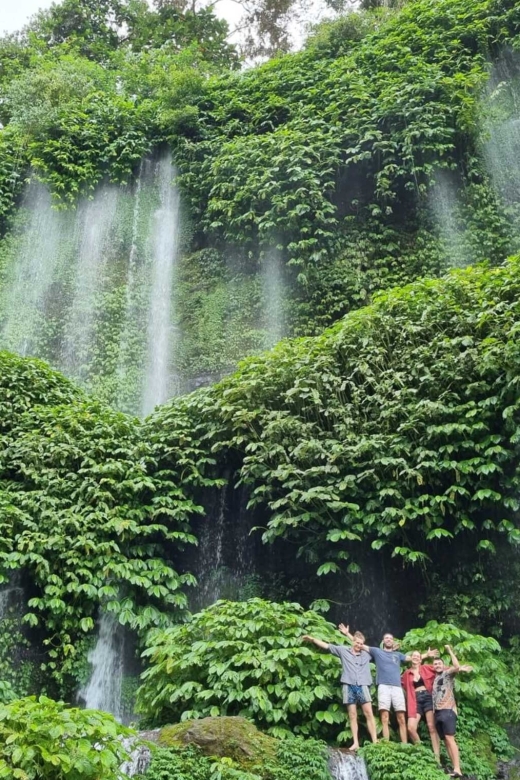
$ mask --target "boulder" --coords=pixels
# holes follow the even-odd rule
[[[276,758],[276,740],[262,733],[247,719],[240,717],[228,717],[224,716],[204,718],[197,720],[190,720],[177,724],[164,727],[159,731],[156,740],[157,744],[163,747],[193,744],[197,745],[205,755],[231,758],[245,769],[264,762],[267,757]]]

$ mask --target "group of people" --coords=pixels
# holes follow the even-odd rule
[[[390,739],[389,721],[391,709],[395,710],[401,741],[406,743],[409,735],[414,744],[420,741],[418,730],[419,722],[423,717],[427,725],[436,759],[440,764],[440,738],[444,741],[452,766],[451,777],[462,777],[458,745],[455,739],[457,719],[457,711],[454,693],[454,680],[457,673],[472,671],[472,666],[460,665],[450,645],[444,646],[452,662],[446,666],[437,649],[429,649],[423,653],[415,651],[407,655],[401,653],[392,633],[384,633],[382,647],[371,647],[365,644],[365,636],[360,632],[350,633],[348,625],[340,624],[338,630],[350,640],[351,646],[328,643],[308,635],[302,637],[303,641],[309,642],[339,658],[342,664],[341,682],[343,687],[343,702],[347,707],[353,739],[351,750],[359,749],[359,733],[357,717],[358,704],[364,713],[368,732],[372,741],[377,743],[377,733],[370,690],[372,679],[370,663],[375,663],[378,706],[381,720],[383,739]],[[409,667],[401,675],[401,665],[409,663]],[[422,662],[428,658],[433,659],[432,664]]]

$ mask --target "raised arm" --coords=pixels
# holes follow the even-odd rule
[[[445,645],[445,648],[448,653],[449,654],[452,666],[448,670],[449,672],[454,673],[458,673],[461,669],[459,662],[453,651],[452,647],[449,645]]]
[[[319,648],[324,650],[328,650],[330,645],[328,643],[321,640],[313,637],[309,635],[305,635],[300,638],[304,642],[308,642],[313,644]]]
[[[353,641],[354,638],[349,629],[349,626],[342,623],[338,625],[338,629],[342,634],[348,638],[350,642],[354,642]]]
[[[421,654],[421,660],[425,660],[428,658],[438,658],[440,654],[438,650],[436,649],[429,648],[426,652]]]

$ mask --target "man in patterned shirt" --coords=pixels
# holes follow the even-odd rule
[[[455,674],[472,671],[472,666],[460,665],[451,647],[447,644],[445,648],[450,656],[452,666],[446,666],[443,660],[439,658],[433,661],[433,667],[436,675],[434,680],[432,693],[435,723],[439,737],[444,740],[448,754],[452,764],[453,770],[450,774],[451,777],[462,777],[460,765],[459,749],[455,739],[457,716],[457,711],[454,693],[454,686]]]

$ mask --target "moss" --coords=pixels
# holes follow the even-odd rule
[[[160,747],[185,746],[189,744],[196,744],[205,755],[230,758],[243,768],[247,769],[264,762],[268,759],[275,759],[277,751],[277,740],[262,733],[249,721],[241,717],[211,717],[198,720],[189,720],[182,723],[164,727],[160,732],[157,740]]]

